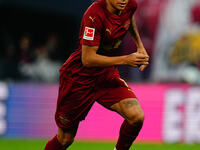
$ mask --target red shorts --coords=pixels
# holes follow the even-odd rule
[[[105,79],[100,78],[100,82],[97,80],[89,84],[83,84],[73,81],[71,77],[64,75],[61,74],[60,79],[59,91],[57,104],[57,108],[55,116],[56,124],[57,122],[58,127],[66,129],[69,129],[74,127],[78,125],[80,121],[85,119],[85,118],[95,101],[107,108],[110,109],[111,106],[116,103],[124,99],[129,98],[136,98],[135,94],[133,92],[127,85],[120,77],[119,74],[113,74],[111,78],[107,79],[103,78]]]

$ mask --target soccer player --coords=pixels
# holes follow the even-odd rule
[[[60,78],[59,93],[57,103],[57,108],[55,118],[58,128],[57,135],[46,144],[45,150],[63,150],[69,147],[73,142],[80,121],[85,119],[86,116],[95,101],[107,108],[120,114],[125,119],[120,128],[120,134],[115,149],[118,150],[128,150],[139,133],[144,121],[144,113],[135,95],[125,82],[121,79],[118,70],[114,67],[117,65],[128,65],[133,67],[137,67],[142,71],[148,66],[149,57],[141,41],[133,16],[137,6],[136,0],[100,0],[93,3],[87,10],[84,15],[81,23],[78,46],[76,50],[67,60],[60,69]],[[128,55],[122,56],[115,56],[115,53],[127,31],[129,30],[137,46],[137,51]]]

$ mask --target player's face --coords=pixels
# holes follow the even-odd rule
[[[125,9],[126,5],[127,5],[129,0],[107,0],[109,1],[111,6],[115,9],[121,11]]]

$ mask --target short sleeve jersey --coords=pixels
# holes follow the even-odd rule
[[[98,68],[98,67],[91,68],[87,68],[82,65],[81,58],[81,54],[82,50],[81,49],[82,45],[95,46],[99,46],[97,53],[103,55],[108,56],[112,56],[121,43],[123,38],[127,32],[129,28],[131,21],[131,19],[137,7],[137,3],[136,0],[129,0],[129,1],[126,7],[121,13],[119,16],[114,14],[113,14],[107,10],[105,0],[100,0],[95,2],[88,8],[83,17],[81,24],[79,36],[79,42],[78,47],[75,52],[71,55],[62,67],[61,70],[67,71],[67,70],[72,72],[72,74],[78,74],[84,76],[95,76],[103,73],[107,70],[108,70],[113,67]]]

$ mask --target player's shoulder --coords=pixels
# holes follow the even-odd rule
[[[98,0],[98,1],[93,2],[88,8],[85,13],[84,16],[91,16],[89,15],[93,16],[97,16],[101,18],[103,18],[105,14],[104,8],[105,10],[104,4],[102,0]]]

